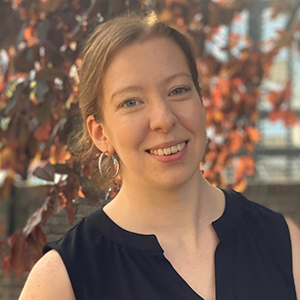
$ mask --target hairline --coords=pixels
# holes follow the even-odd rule
[[[191,68],[187,53],[183,49],[179,44],[177,40],[171,36],[168,36],[164,33],[152,31],[151,32],[152,26],[149,31],[148,27],[146,33],[142,32],[140,35],[129,40],[123,44],[118,45],[109,55],[103,66],[103,70],[99,71],[103,75],[98,77],[99,89],[100,90],[98,96],[96,100],[99,108],[101,112],[100,115],[102,116],[101,120],[97,120],[101,123],[104,119],[103,114],[101,107],[101,105],[103,109],[104,102],[100,99],[104,97],[102,93],[103,91],[103,80],[108,69],[109,65],[114,59],[124,48],[132,46],[138,44],[143,44],[148,42],[154,39],[163,39],[168,40],[174,43],[182,53],[184,57],[186,63],[192,80],[195,86],[194,79]]]

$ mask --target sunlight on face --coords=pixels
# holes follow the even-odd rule
[[[103,82],[103,97],[101,101],[104,120],[102,124],[103,132],[109,143],[119,155],[121,163],[123,181],[132,180],[141,184],[172,185],[188,180],[199,168],[199,164],[204,155],[206,139],[204,110],[195,87],[184,55],[180,48],[171,40],[164,38],[154,38],[144,42],[131,45],[121,49],[113,58],[105,74]],[[170,148],[184,142],[188,142],[183,154],[166,157],[158,157],[152,149],[163,148]]]

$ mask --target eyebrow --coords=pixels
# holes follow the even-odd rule
[[[126,92],[141,91],[144,89],[143,86],[139,85],[131,85],[133,86],[129,86],[122,88],[121,88],[114,93],[111,98],[112,99],[118,94]],[[163,80],[162,79],[162,84],[167,84],[173,80],[178,77],[187,77],[192,80],[192,76],[189,74],[184,72],[180,72],[172,75]]]

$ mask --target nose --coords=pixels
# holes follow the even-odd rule
[[[158,131],[166,133],[170,131],[175,125],[177,121],[177,119],[176,115],[172,109],[171,105],[164,100],[162,99],[158,101],[157,101],[152,105],[150,115],[150,126],[151,130],[156,131]]]

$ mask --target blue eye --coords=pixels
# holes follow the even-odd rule
[[[139,101],[132,99],[131,99],[124,101],[121,105],[121,107],[133,107],[137,105]]]
[[[190,89],[187,87],[178,87],[174,89],[171,91],[171,94],[175,96],[176,95],[180,95],[188,91]]]

